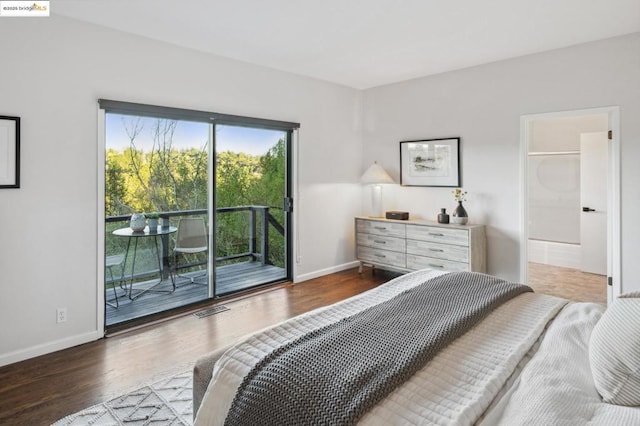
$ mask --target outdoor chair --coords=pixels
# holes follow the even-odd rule
[[[175,280],[174,273],[181,269],[185,269],[196,265],[196,263],[179,264],[179,258],[187,258],[187,255],[195,255],[198,253],[206,253],[208,250],[208,241],[205,223],[203,218],[198,217],[196,218],[181,218],[178,223],[177,233],[175,246],[173,252],[173,264],[171,268],[171,278],[175,287]],[[206,267],[200,274],[194,275],[183,275],[177,274],[179,277],[188,278],[190,283],[207,285],[209,283],[197,283],[194,279],[207,275]]]
[[[117,309],[119,306],[118,297],[116,287],[116,283],[117,281],[122,288],[123,267],[125,256],[124,254],[119,254],[105,257],[105,267],[109,275],[109,277],[105,284],[105,303]],[[111,282],[114,295],[114,299],[107,299],[107,293],[106,284]],[[114,277],[113,268],[120,267],[120,272],[117,279]],[[110,302],[115,301],[115,304]]]

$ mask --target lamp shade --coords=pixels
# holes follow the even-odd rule
[[[374,162],[364,173],[361,177],[360,181],[364,184],[387,184],[394,183],[393,180],[381,166]]]

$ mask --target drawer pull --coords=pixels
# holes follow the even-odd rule
[[[378,240],[374,240],[375,243],[382,244],[386,244],[386,241]]]
[[[444,266],[443,265],[429,264],[429,266],[436,268],[444,268]]]
[[[435,252],[444,252],[444,250],[442,249],[429,248],[430,251]]]
[[[434,236],[436,236],[441,237],[445,235],[441,233],[437,233],[429,232],[429,235]]]
[[[382,258],[386,258],[386,255],[378,254],[373,254],[377,257]]]
[[[381,226],[374,226],[375,229],[381,230],[385,230],[388,228]]]

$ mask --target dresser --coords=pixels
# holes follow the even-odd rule
[[[355,221],[356,239],[356,256],[360,263],[360,273],[364,264],[383,269],[399,270],[404,272],[429,268],[440,270],[486,272],[486,238],[484,225],[468,225],[440,224],[436,222],[412,220],[403,221],[379,218],[357,217]]]

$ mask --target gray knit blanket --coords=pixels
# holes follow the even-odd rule
[[[420,369],[444,347],[467,331],[502,303],[522,293],[532,291],[529,287],[479,273],[460,272],[447,274],[431,279],[388,300],[337,322],[312,331],[291,342],[276,349],[257,364],[244,379],[238,390],[224,425],[354,425],[360,417]]]

